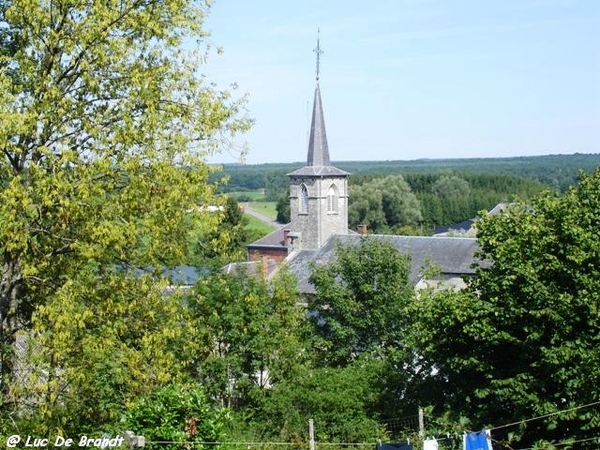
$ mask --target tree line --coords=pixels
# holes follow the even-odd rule
[[[178,442],[307,442],[306,422],[314,418],[318,442],[373,442],[377,440],[419,439],[416,427],[391,428],[392,420],[424,407],[428,434],[436,435],[488,427],[498,448],[529,448],[550,449],[578,442],[578,449],[595,448],[593,437],[600,433],[597,378],[600,365],[599,259],[600,169],[563,195],[549,190],[496,216],[485,216],[478,224],[479,259],[483,262],[462,291],[440,289],[435,286],[416,292],[409,282],[410,258],[388,242],[368,235],[355,244],[337,247],[332,264],[312,266],[310,279],[317,293],[301,299],[297,291],[297,280],[282,267],[270,282],[259,272],[239,271],[227,274],[219,270],[204,274],[192,290],[165,292],[165,285],[154,283],[152,274],[132,276],[119,272],[87,271],[71,279],[58,293],[35,309],[25,343],[28,351],[20,356],[17,373],[8,382],[10,397],[4,404],[2,433],[14,434],[15,426],[23,433],[44,436],[91,434],[119,435],[125,427],[147,437],[150,448],[164,448],[151,442],[174,442],[169,448],[180,448]],[[426,275],[435,279],[435,267],[429,267]]]
[[[478,216],[480,212],[490,210],[499,203],[509,203],[518,199],[525,200],[549,187],[535,181],[514,176],[486,174],[462,174],[410,173],[408,174],[376,175],[359,175],[350,179],[348,216],[350,229],[355,229],[362,224],[367,225],[372,232],[383,234],[394,234],[429,235],[439,227],[452,225]],[[277,202],[278,220],[281,224],[289,222],[289,199],[287,194],[282,194]]]
[[[393,430],[385,424],[400,412],[425,407],[431,433],[517,422],[520,426],[493,434],[502,444],[551,448],[549,443],[581,442],[580,448],[593,448],[599,429],[597,409],[584,407],[599,398],[598,234],[600,211],[600,171],[582,178],[578,186],[563,193],[545,192],[497,217],[486,218],[479,224],[481,257],[488,262],[464,292],[424,291],[417,296],[407,282],[408,258],[392,248],[367,238],[355,247],[338,248],[334,264],[311,269],[316,296],[299,301],[295,279],[283,269],[268,282],[257,272],[210,270],[209,263],[238,248],[239,212],[219,195],[206,156],[249,125],[241,101],[196,76],[208,51],[202,23],[210,4],[190,1],[48,2],[0,1],[0,202],[0,441],[9,446],[28,436],[52,443],[62,437],[116,438],[128,430],[147,438],[147,448],[180,449],[208,442],[276,440],[300,446],[306,443],[306,420],[316,419],[318,440],[325,442],[368,442],[405,436],[413,430]],[[193,256],[203,268],[201,279],[190,289],[179,289],[163,270],[189,261]],[[461,194],[476,189],[477,182],[453,173],[424,185]],[[201,52],[187,52],[182,44],[194,41]],[[539,422],[521,422],[536,415],[550,418]]]
[[[332,163],[337,167],[351,173],[353,178],[365,175],[377,175],[381,176],[399,174],[447,174],[470,175],[483,174],[521,177],[536,181],[560,191],[564,191],[576,183],[579,171],[592,172],[600,165],[600,154],[574,154],[572,155],[556,155],[492,158],[442,159],[426,159],[406,161],[341,161]],[[273,195],[270,199],[277,200],[277,195],[289,185],[286,174],[301,167],[305,163],[276,163],[249,165],[226,164],[221,167],[229,180],[228,185],[222,188],[226,191],[236,191],[264,189]],[[221,175],[214,175],[215,180]]]

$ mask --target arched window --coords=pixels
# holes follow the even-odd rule
[[[308,213],[309,198],[308,194],[308,190],[305,184],[301,184],[300,188],[299,199],[299,212],[302,213]]]
[[[334,183],[328,188],[327,199],[327,209],[328,213],[337,213],[339,210],[338,203],[339,199],[338,190]]]

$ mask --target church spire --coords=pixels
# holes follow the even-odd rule
[[[329,166],[330,162],[326,132],[319,85],[320,69],[320,56],[323,52],[320,48],[319,35],[318,31],[317,47],[314,50],[316,54],[316,81],[317,83],[315,91],[308,151],[307,166]]]

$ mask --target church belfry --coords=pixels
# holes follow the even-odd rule
[[[348,179],[349,173],[330,165],[329,153],[319,84],[321,48],[318,38],[315,50],[317,57],[316,84],[306,166],[288,174],[290,178],[290,230],[300,241],[294,246],[303,249],[319,249],[333,234],[348,234]]]

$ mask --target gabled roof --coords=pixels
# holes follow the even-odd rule
[[[289,223],[273,231],[267,235],[247,245],[246,247],[252,247],[250,248],[261,247],[285,247],[286,245],[284,238],[284,229],[289,228]]]
[[[391,243],[403,253],[408,254],[411,258],[411,266],[409,281],[414,287],[423,277],[423,269],[430,264],[440,270],[441,274],[458,276],[465,275],[474,275],[475,271],[472,265],[476,262],[475,253],[478,248],[476,239],[470,238],[429,237],[384,235],[369,235],[370,238],[385,240]],[[357,235],[334,235],[319,250],[307,250],[301,251],[288,261],[289,270],[298,277],[298,288],[301,293],[315,294],[314,286],[308,282],[311,272],[310,266],[313,262],[318,265],[331,263],[335,255],[335,248],[338,243],[345,245],[356,245],[363,236]]]

